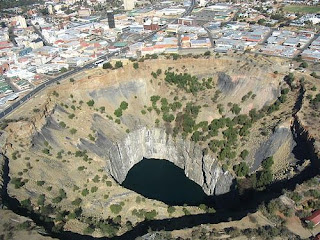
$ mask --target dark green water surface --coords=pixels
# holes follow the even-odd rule
[[[168,204],[175,205],[181,205],[185,204],[192,205],[197,205],[204,202],[207,196],[199,185],[186,177],[183,170],[167,160],[149,159],[144,159],[129,170],[125,180],[122,185],[127,188],[136,192],[148,198],[159,200]]]

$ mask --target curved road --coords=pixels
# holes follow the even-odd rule
[[[34,89],[29,93],[23,97],[18,101],[14,103],[10,106],[8,107],[0,113],[0,119],[2,119],[31,98],[36,94],[48,86],[58,81],[66,78],[81,71],[91,68],[95,65],[91,62],[81,67],[74,69],[63,74],[40,85]],[[149,39],[153,36],[159,31],[161,31],[168,27],[166,26],[169,24],[167,24],[158,30],[153,32],[147,36],[142,38],[137,41],[138,42],[144,41]],[[182,15],[182,17],[189,15],[192,11],[194,7],[195,4],[195,0],[191,0],[191,4],[189,8]],[[106,54],[96,59],[95,61],[106,59],[113,57],[116,53],[117,52],[113,52],[113,53]],[[122,51],[122,53],[126,52],[129,48],[130,47],[120,48],[120,54]],[[177,19],[174,20],[169,23],[174,23]]]

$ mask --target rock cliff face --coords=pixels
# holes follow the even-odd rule
[[[114,142],[100,132],[95,145],[82,138],[81,143],[79,147],[83,149],[89,149],[98,155],[103,158],[108,158],[109,162],[106,166],[107,170],[117,182],[122,183],[125,179],[127,174],[132,167],[144,158],[166,159],[182,169],[183,169],[187,177],[201,186],[206,194],[210,195],[217,194],[215,195],[223,194],[229,191],[233,181],[232,175],[227,172],[223,172],[216,159],[209,155],[204,155],[200,147],[193,142],[177,138],[175,139],[166,133],[164,129],[158,128],[154,128],[150,129],[143,127],[128,134],[123,138]]]
[[[290,158],[290,155],[292,155],[292,151],[295,146],[296,146],[296,142],[294,141],[290,127],[291,127],[290,122],[285,122],[276,127],[274,131],[270,136],[267,141],[263,142],[257,150],[255,154],[255,161],[251,169],[251,171],[253,171],[257,170],[260,166],[262,161],[267,158],[271,156],[276,157],[276,155],[280,155],[279,158],[284,158],[282,157]]]
[[[4,189],[4,184],[5,164],[5,159],[2,153],[3,153],[3,148],[6,141],[7,135],[5,132],[0,132],[0,206],[2,202],[2,191],[6,191]]]
[[[2,194],[4,182],[3,175],[4,174],[3,170],[5,162],[4,163],[4,158],[2,154],[0,154],[0,206],[2,203]]]

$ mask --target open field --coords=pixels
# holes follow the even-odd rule
[[[320,13],[320,6],[313,6],[297,5],[287,5],[284,7],[284,11],[286,12],[303,13]]]

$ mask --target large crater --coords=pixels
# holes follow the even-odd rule
[[[287,64],[273,62],[263,57],[246,57],[238,56],[234,58],[224,57],[198,58],[187,58],[178,60],[164,59],[139,62],[139,69],[134,69],[131,63],[118,70],[91,70],[74,76],[75,81],[67,80],[42,92],[11,115],[12,121],[7,128],[8,136],[5,152],[9,159],[10,178],[17,182],[8,185],[8,193],[20,200],[31,199],[31,204],[38,208],[38,199],[43,200],[44,193],[46,204],[50,203],[62,210],[72,211],[80,205],[83,216],[114,217],[118,215],[109,211],[111,206],[121,204],[123,221],[141,222],[141,218],[131,214],[133,207],[147,211],[156,208],[161,218],[168,217],[167,206],[160,202],[147,199],[143,207],[136,202],[139,195],[121,186],[131,168],[143,159],[165,159],[182,169],[187,177],[199,185],[207,195],[221,195],[231,191],[235,178],[234,167],[245,161],[251,167],[255,151],[267,136],[263,140],[256,129],[253,135],[242,136],[238,134],[249,117],[249,111],[253,109],[259,110],[273,102],[279,97],[284,74],[287,69]],[[188,80],[198,78],[196,85],[170,84],[165,78],[168,71],[183,78],[184,74],[190,74]],[[251,155],[246,159],[241,159],[240,154],[247,147]],[[64,190],[67,199],[57,199]],[[175,216],[183,214],[181,208]],[[194,214],[200,211],[189,208]],[[225,122],[217,128],[219,121]],[[226,135],[235,133],[234,138]],[[67,226],[71,229],[79,230],[72,226]],[[19,181],[23,181],[23,185],[19,186]],[[234,125],[226,125],[233,121]]]

